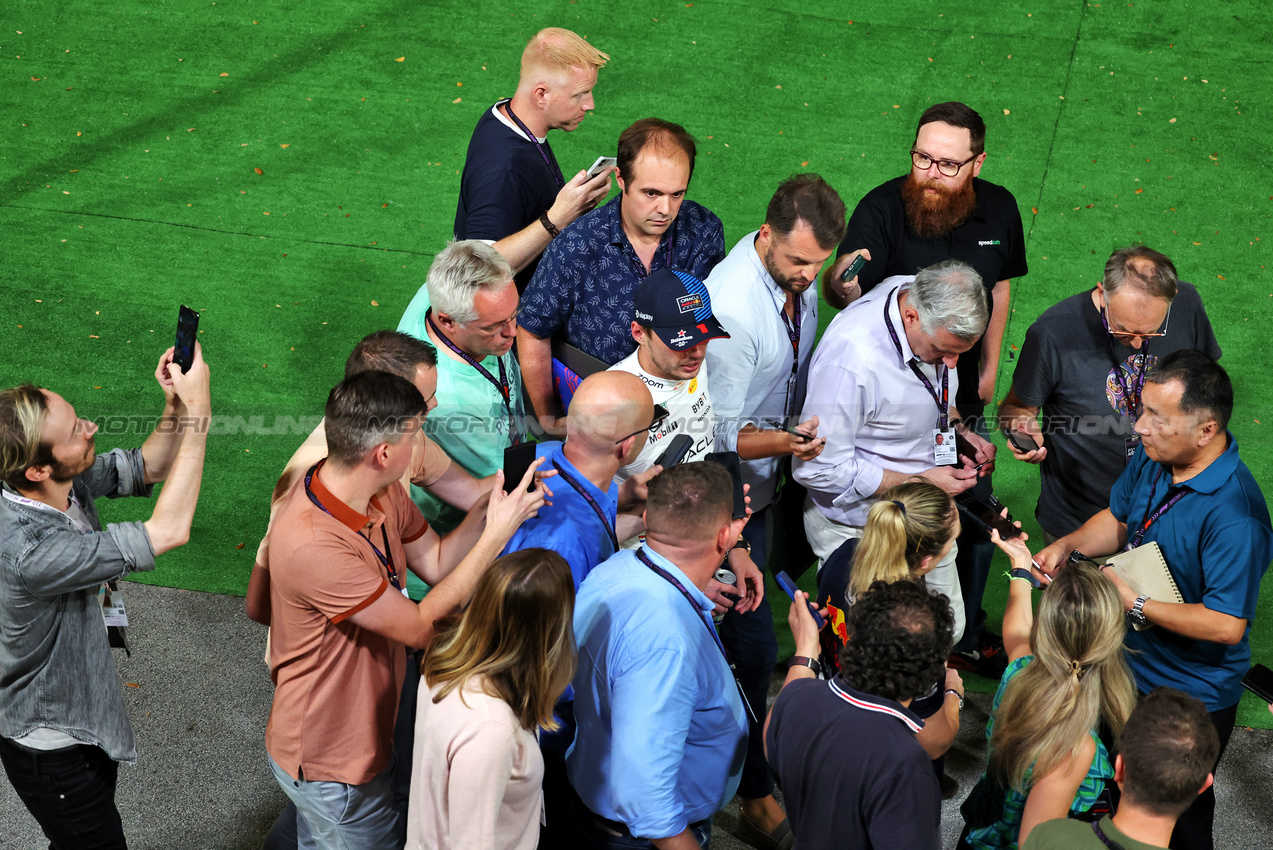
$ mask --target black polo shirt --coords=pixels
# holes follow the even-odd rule
[[[915,738],[923,723],[913,712],[897,703],[857,691],[837,677],[831,680],[801,679],[784,686],[773,707],[766,736],[767,756],[781,790],[797,846],[802,849],[940,848],[941,791],[928,756]]]
[[[550,146],[546,142],[542,145],[548,157],[547,163],[536,145],[508,126],[487,109],[477,123],[468,147],[462,177],[453,234],[457,240],[474,239],[497,241],[518,232],[537,220],[556,200],[562,174]],[[530,280],[538,262],[538,258],[514,276],[520,292]]]
[[[863,197],[851,215],[846,236],[836,253],[840,255],[866,247],[873,257],[858,275],[863,294],[888,276],[914,274],[920,269],[947,259],[956,259],[968,263],[979,273],[989,293],[998,281],[1022,277],[1028,272],[1022,223],[1015,197],[1004,187],[973,177],[976,206],[970,218],[940,239],[924,239],[913,233],[907,224],[901,194],[905,176],[881,184]],[[960,383],[956,405],[965,416],[979,415],[983,405],[977,395],[978,373],[981,356],[981,340],[970,351],[960,357],[958,369]]]

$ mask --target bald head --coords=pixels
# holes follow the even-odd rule
[[[567,418],[567,441],[577,441],[595,451],[612,452],[616,442],[648,426],[653,418],[653,402],[649,391],[641,379],[629,373],[620,371],[603,371],[587,377],[578,387],[571,401]]]

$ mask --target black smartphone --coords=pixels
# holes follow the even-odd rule
[[[794,581],[789,577],[784,570],[776,575],[776,580],[778,584],[794,602],[797,587]],[[824,621],[813,602],[809,600],[805,600],[809,611],[819,629],[823,627]]]
[[[734,492],[733,519],[740,519],[746,516],[746,505],[740,458],[736,452],[713,452],[707,454],[704,459],[724,466],[730,473],[733,480]]]
[[[991,494],[985,501],[966,491],[956,496],[955,500],[960,509],[988,532],[993,529],[998,530],[1002,539],[1009,539],[1021,535],[1021,529],[1014,523],[1010,514],[1006,512],[1002,503]]]
[[[841,275],[840,282],[847,282],[853,279],[861,270],[865,265],[867,261],[863,255],[858,255],[849,265]]]
[[[803,442],[810,442],[815,439],[792,428],[788,427],[778,420],[765,420],[772,427],[799,438]]]
[[[513,492],[530,466],[535,460],[537,456],[537,444],[533,442],[523,442],[505,448],[503,469],[505,477],[503,486],[506,493]],[[526,491],[529,492],[535,488],[533,477]]]
[[[1026,434],[1003,427],[1001,430],[1005,438],[1018,452],[1027,453],[1035,450],[1040,447]]]
[[[181,369],[183,374],[189,371],[193,363],[196,338],[199,324],[199,313],[182,304],[179,309],[179,317],[175,342],[173,360]]]
[[[693,445],[694,439],[686,434],[679,434],[670,441],[667,448],[660,455],[654,464],[662,467],[664,471],[682,462],[684,458]]]
[[[1273,670],[1262,664],[1253,664],[1242,681],[1243,686],[1259,697],[1264,703],[1273,703]]]

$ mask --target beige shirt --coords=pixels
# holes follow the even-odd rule
[[[432,698],[435,691],[422,679],[419,692],[408,815],[407,850],[534,850],[538,842],[542,804],[543,759],[534,733],[521,727],[510,707],[502,700],[482,692],[478,676],[434,705]]]
[[[389,767],[392,732],[405,673],[406,649],[401,643],[358,626],[350,617],[393,589],[376,550],[385,555],[401,580],[408,566],[403,544],[416,540],[428,530],[428,525],[398,481],[370,501],[367,516],[352,510],[323,487],[320,471],[312,478],[310,490],[322,507],[311,502],[302,476],[280,504],[268,534],[272,555],[260,568],[269,569],[271,617],[270,666],[275,692],[266,734],[266,750],[291,777],[309,780],[364,784]]]

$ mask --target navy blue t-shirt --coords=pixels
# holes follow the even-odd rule
[[[488,108],[478,121],[469,144],[462,176],[454,229],[456,240],[473,239],[497,241],[522,230],[536,220],[551,207],[563,182],[562,174],[550,146],[545,142],[542,146],[549,157],[547,163],[536,145],[505,124]],[[520,292],[529,281],[537,264],[537,259],[514,276]]]

